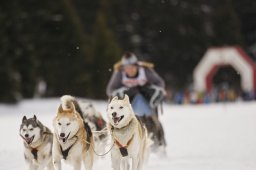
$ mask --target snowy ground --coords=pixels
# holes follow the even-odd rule
[[[195,106],[186,106],[164,105],[164,115],[160,117],[164,127],[168,144],[167,151],[167,158],[161,158],[152,153],[148,165],[143,169],[152,170],[158,169],[161,170],[256,170],[256,102],[250,103],[222,104],[218,104]],[[0,170],[24,170],[28,169],[23,158],[23,146],[22,141],[19,135],[19,128],[23,115],[31,116],[35,113],[40,121],[52,129],[52,120],[55,115],[56,110],[59,103],[58,99],[46,99],[44,100],[27,100],[22,102],[18,105],[4,105],[0,104],[0,132],[1,136],[0,149]],[[111,170],[111,164],[108,155],[106,158],[97,160],[93,169],[98,169]],[[106,106],[106,102],[100,101],[93,101],[97,109],[105,115]],[[64,170],[72,169],[69,166],[65,165]]]

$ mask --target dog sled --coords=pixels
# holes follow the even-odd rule
[[[136,95],[131,103],[133,109],[136,114],[136,116],[141,122],[145,124],[151,138],[154,142],[153,146],[152,144],[152,149],[153,151],[159,149],[157,148],[161,147],[165,148],[167,144],[166,143],[164,131],[162,124],[159,119],[158,117],[160,110],[162,113],[162,103],[157,103],[159,104],[153,107],[150,104],[141,94],[137,94],[139,95]]]

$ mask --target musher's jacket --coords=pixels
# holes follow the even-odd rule
[[[165,88],[165,84],[162,78],[156,73],[154,69],[154,65],[150,63],[144,62],[139,61],[138,64],[139,67],[138,74],[137,76],[133,78],[129,78],[122,70],[122,67],[121,62],[116,63],[114,66],[114,70],[111,78],[107,86],[107,87],[106,91],[108,96],[111,96],[113,92],[114,91],[122,87],[126,87],[130,88],[138,86],[142,87],[148,85],[155,85],[164,89]]]

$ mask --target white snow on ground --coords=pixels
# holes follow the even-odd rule
[[[256,170],[256,102],[249,103],[217,104],[192,106],[190,105],[183,106],[169,105],[164,105],[164,115],[160,117],[164,127],[168,144],[167,151],[168,156],[163,158],[156,154],[151,154],[148,164],[144,169],[147,170],[235,170]],[[26,100],[17,105],[6,105],[0,104],[0,170],[24,170],[28,169],[23,158],[23,145],[22,140],[19,135],[19,128],[23,115],[31,116],[35,113],[40,121],[52,129],[52,120],[55,114],[59,104],[59,99],[36,99],[32,100]],[[98,169],[111,170],[111,165],[109,155],[105,158],[101,158],[97,159],[94,166],[94,170]],[[108,104],[104,101],[92,101],[100,112],[105,116],[105,111]],[[66,170],[71,169],[69,165],[65,165],[63,169]]]

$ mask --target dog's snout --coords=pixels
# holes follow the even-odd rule
[[[60,133],[60,137],[65,137],[65,133]]]
[[[113,112],[112,115],[114,117],[116,117],[117,113],[115,112]]]
[[[28,137],[30,136],[27,134],[25,134],[26,139]]]

